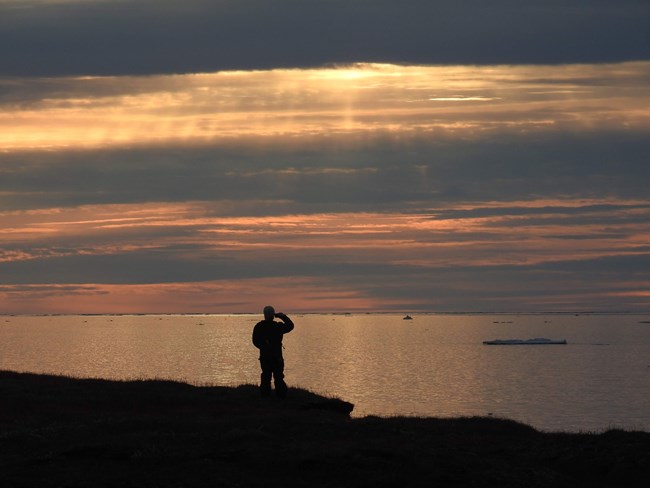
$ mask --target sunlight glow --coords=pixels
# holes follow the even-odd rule
[[[495,132],[556,130],[565,126],[573,131],[601,128],[647,128],[650,124],[650,94],[644,81],[650,78],[650,61],[610,65],[450,67],[366,64],[320,69],[222,72],[204,74],[140,77],[77,77],[40,80],[20,79],[21,85],[29,88],[31,98],[18,105],[0,101],[0,150],[69,147],[87,147],[160,143],[176,141],[225,141],[242,137],[310,137],[337,134],[343,136],[384,131],[399,133],[432,133],[447,137],[476,137]],[[10,93],[17,80],[0,80],[0,88]]]

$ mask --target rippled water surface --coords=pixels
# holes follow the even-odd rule
[[[616,427],[650,431],[650,315],[414,315],[410,322],[397,315],[291,315],[297,328],[285,338],[286,382],[354,402],[356,415],[404,415],[443,416],[492,415],[520,420],[544,430],[595,431]],[[232,385],[258,382],[257,350],[250,343],[252,327],[261,317],[249,315],[151,315],[139,316],[0,316],[0,369],[116,379],[159,378],[180,380],[198,384]],[[567,339],[568,345],[538,346],[487,346],[481,341],[498,338],[533,338]]]

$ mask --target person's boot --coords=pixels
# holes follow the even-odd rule
[[[287,397],[288,388],[286,384],[283,380],[280,380],[275,382],[275,392],[278,397],[283,399]]]

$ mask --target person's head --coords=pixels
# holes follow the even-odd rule
[[[264,307],[263,313],[266,320],[273,320],[273,319],[275,315],[275,311],[274,307],[269,305],[269,306]]]

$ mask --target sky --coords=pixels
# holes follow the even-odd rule
[[[467,312],[650,311],[650,166],[650,3],[644,0],[397,0],[219,0],[0,0],[0,313],[214,313],[259,312],[269,303],[286,312]]]

